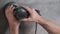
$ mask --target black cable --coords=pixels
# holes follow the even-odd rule
[[[36,34],[37,34],[37,22],[36,22],[35,33]],[[37,10],[36,8],[37,13],[41,16],[40,11],[41,10]]]
[[[37,34],[37,22],[36,22],[35,33],[36,34]]]

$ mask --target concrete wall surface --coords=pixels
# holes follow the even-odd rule
[[[47,19],[54,22],[56,24],[60,26],[60,0],[0,0],[0,8],[1,8],[7,3],[12,1],[17,2],[21,3],[19,4],[24,4],[36,9],[39,9],[42,16]],[[29,22],[25,23],[22,25],[22,28],[21,31],[22,29],[21,34],[35,34],[35,23],[27,23]],[[44,27],[41,27],[38,23],[37,28],[37,34],[48,34],[47,31],[44,31],[46,30],[42,28]],[[4,17],[1,15],[0,18],[0,19],[1,24],[4,19],[1,19],[2,18]],[[6,34],[9,34],[9,27],[6,32]],[[1,25],[0,28],[2,27]],[[0,11],[0,13],[1,13],[1,12]],[[1,16],[2,16],[2,17],[1,17]]]

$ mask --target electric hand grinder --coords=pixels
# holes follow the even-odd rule
[[[14,2],[10,2],[6,4],[5,7],[13,5],[15,8],[13,12],[14,16],[18,19],[28,18],[30,14],[29,13],[25,8],[19,5],[19,3]],[[40,11],[38,10],[35,11],[39,14],[40,14]]]

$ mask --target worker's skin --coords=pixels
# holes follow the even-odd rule
[[[10,34],[19,34],[19,29],[20,23],[18,22],[25,21],[23,22],[30,21],[37,22],[39,24],[50,34],[60,34],[60,27],[54,24],[53,23],[53,22],[47,20],[38,14],[35,10],[36,9],[31,8],[27,6],[23,5],[21,6],[24,7],[27,11],[28,9],[28,11],[30,14],[29,18],[25,18],[20,20],[19,21],[15,19],[15,17],[13,15],[13,11],[15,8],[15,6],[14,8],[12,4],[11,6],[8,6],[5,11],[5,14],[9,24],[10,30]]]

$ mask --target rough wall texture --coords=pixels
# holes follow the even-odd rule
[[[47,19],[51,21],[56,22],[54,23],[60,26],[60,0],[0,0],[0,8],[4,6],[4,4],[6,4],[8,2],[13,1],[18,2],[22,4],[25,4],[31,7],[38,9],[40,9],[41,13],[42,16]],[[28,23],[24,23],[23,27],[22,31],[23,30],[22,34],[34,34],[35,28],[35,23],[30,23],[26,22]],[[49,34],[38,24],[37,30],[37,34]],[[4,16],[1,15],[0,17],[0,21],[3,25],[4,21],[6,20],[4,20]],[[8,31],[5,33],[8,34],[10,32]],[[6,27],[7,26],[4,27],[4,24],[3,26],[5,29]],[[24,29],[25,26],[26,29]],[[2,27],[1,25],[0,28]],[[0,13],[1,14],[1,11]],[[1,18],[1,16],[2,16],[2,17]]]

